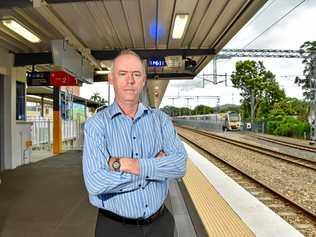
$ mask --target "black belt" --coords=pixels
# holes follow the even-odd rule
[[[153,222],[157,219],[163,214],[165,207],[163,204],[158,211],[147,218],[137,218],[139,219],[126,218],[118,215],[114,213],[104,209],[99,209],[99,212],[103,215],[111,219],[125,224],[140,225],[145,225],[149,224]]]

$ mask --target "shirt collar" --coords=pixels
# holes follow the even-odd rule
[[[109,109],[109,113],[111,117],[112,120],[116,115],[123,114],[123,113],[121,109],[118,104],[114,101],[110,106]],[[134,120],[142,116],[144,112],[147,112],[153,110],[148,106],[146,106],[140,102],[139,101],[138,107]]]

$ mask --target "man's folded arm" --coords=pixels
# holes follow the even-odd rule
[[[84,138],[83,163],[83,174],[86,187],[89,193],[93,195],[98,195],[104,193],[119,193],[134,190],[139,188],[138,182],[136,182],[138,177],[134,175],[129,173],[117,172],[111,171],[109,167],[108,162],[110,156],[106,148],[106,140],[104,134],[104,129],[101,124],[96,117],[91,119],[86,122],[84,132],[85,137]]]
[[[148,180],[158,180],[175,179],[183,177],[185,175],[186,167],[187,154],[185,149],[182,143],[178,137],[176,133],[175,129],[171,121],[168,116],[161,112],[161,121],[163,141],[163,145],[162,150],[165,155],[160,157],[145,159],[140,159],[140,176]]]

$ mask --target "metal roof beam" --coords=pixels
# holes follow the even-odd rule
[[[177,56],[205,56],[214,55],[215,52],[214,49],[209,48],[211,49],[147,49],[143,50],[137,49],[130,49],[132,50],[139,55],[142,59],[146,59],[152,57],[156,57]],[[102,51],[91,51],[91,54],[98,60],[111,60],[115,58],[121,50],[104,50]]]
[[[2,0],[4,1],[0,1],[0,9],[3,8],[1,9],[18,8],[16,7],[20,8],[31,7],[32,5],[32,1],[30,0]],[[82,2],[97,1],[95,0],[47,0],[45,1],[49,4],[53,4],[68,3]]]
[[[160,80],[167,80],[180,79],[178,80],[187,79],[192,79],[197,75],[193,73],[188,73],[182,72],[184,73],[147,73],[147,79]]]
[[[28,7],[32,6],[32,2],[29,0],[8,0],[4,1],[1,1],[0,4],[0,8],[6,8],[6,9],[10,8],[21,7],[19,8]]]
[[[98,0],[46,0],[47,3],[51,4],[66,3],[82,2],[87,2],[96,1],[100,1]]]
[[[21,53],[15,54],[14,61],[14,65],[15,67],[31,65],[44,64],[53,64],[52,55],[49,51],[48,53]]]
[[[149,72],[151,73],[147,73],[147,79],[152,80],[178,80],[189,79],[193,79],[196,75],[197,74],[184,72],[180,73],[153,73]],[[107,81],[108,79],[108,75],[96,75],[95,73],[94,78],[94,82],[100,82]]]
[[[213,49],[177,49],[155,50],[140,50],[132,50],[142,57],[144,59],[152,57],[178,56],[185,56],[183,57],[192,56],[205,55],[209,55],[213,53]],[[36,64],[50,64],[52,56],[50,52],[46,53],[30,53],[20,54],[22,53],[15,54],[15,66],[22,66],[35,64],[30,62],[36,61]],[[92,56],[98,60],[111,60],[115,58],[120,51],[121,50],[108,50],[104,51],[91,51]],[[33,59],[33,57],[38,57],[38,59]]]

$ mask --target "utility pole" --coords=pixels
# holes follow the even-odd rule
[[[217,97],[217,101],[216,108],[217,106],[217,111],[219,114],[219,109],[220,97]]]
[[[217,59],[216,55],[213,59],[213,82],[216,86],[217,82]]]
[[[254,88],[252,88],[251,91],[251,129],[253,132],[254,120],[254,91],[255,93]]]
[[[184,99],[188,100],[187,101],[187,107],[190,109],[188,110],[191,110],[189,100],[192,100],[194,98],[192,97],[185,97]],[[190,115],[191,115],[191,111],[190,111]]]
[[[314,141],[316,140],[316,53],[313,53],[312,60],[312,75],[310,79],[310,93],[311,102],[310,106],[311,112],[311,116],[310,135],[310,139]]]
[[[172,100],[172,106],[174,107],[174,100],[178,98],[179,97],[170,97],[168,98]],[[173,109],[174,109],[173,107],[172,112],[171,116],[174,117],[174,110]]]
[[[198,101],[200,99],[216,99],[217,101],[217,105],[216,103],[217,110],[219,110],[220,96],[182,96],[178,95],[180,96],[169,96],[168,99],[173,99],[171,100],[178,99],[183,99],[187,100],[187,107],[189,107],[189,100],[197,99],[196,100]]]
[[[169,97],[167,98],[172,100],[172,106],[174,106],[174,100],[179,98],[177,97]]]

